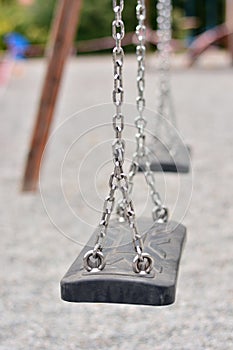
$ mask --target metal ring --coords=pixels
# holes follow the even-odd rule
[[[96,256],[95,263],[91,263],[90,258],[93,257],[94,251],[95,250],[89,250],[84,256],[83,260],[84,268],[89,272],[90,272],[94,269],[103,270],[106,264],[105,259],[105,258],[102,252],[98,251],[96,252]]]
[[[161,223],[167,222],[169,214],[168,209],[168,208],[163,205],[162,206],[161,208],[157,208],[154,210],[153,211],[153,217],[154,221],[158,221],[156,222]]]
[[[149,274],[153,268],[153,260],[151,256],[147,253],[143,253],[140,255],[136,255],[133,261],[133,271],[136,273],[145,273]],[[142,261],[143,258],[143,263]],[[146,263],[145,261],[146,259]]]

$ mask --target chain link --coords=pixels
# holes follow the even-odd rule
[[[89,272],[94,268],[103,269],[105,265],[104,256],[102,252],[109,222],[114,206],[116,189],[119,189],[123,198],[123,206],[124,216],[128,222],[133,235],[133,243],[135,251],[137,254],[133,262],[133,270],[138,273],[142,272],[149,273],[153,266],[153,261],[149,255],[143,252],[143,241],[138,231],[136,223],[135,212],[132,201],[129,194],[129,183],[127,177],[124,173],[123,168],[125,147],[125,143],[122,137],[122,132],[124,128],[124,118],[122,114],[121,109],[124,94],[122,78],[122,73],[124,54],[123,48],[121,46],[121,41],[124,36],[124,23],[122,20],[122,13],[124,6],[124,1],[113,0],[113,10],[115,14],[115,18],[112,23],[112,35],[115,41],[115,46],[113,50],[114,79],[113,102],[116,108],[116,111],[112,121],[113,128],[115,132],[115,139],[112,146],[114,170],[110,177],[109,184],[110,189],[109,194],[105,200],[101,219],[99,224],[99,228],[95,244],[94,249],[88,252],[84,257],[84,266]]]
[[[133,156],[132,162],[129,171],[128,179],[129,183],[129,194],[132,194],[134,183],[134,177],[138,171],[139,165],[143,170],[146,181],[150,190],[150,194],[153,205],[152,214],[153,220],[160,223],[168,221],[168,209],[163,205],[159,194],[155,188],[155,180],[153,172],[151,171],[151,167],[147,149],[145,143],[146,138],[145,133],[145,129],[147,122],[143,114],[145,103],[144,91],[145,87],[145,55],[146,49],[145,45],[146,37],[146,29],[145,25],[146,13],[145,0],[137,0],[136,13],[138,23],[136,30],[136,35],[138,40],[138,44],[136,48],[136,55],[138,64],[137,75],[137,83],[138,95],[136,100],[138,115],[135,119],[135,124],[137,129],[136,138],[136,151]],[[117,212],[121,221],[125,220],[124,201],[120,201],[118,205]]]
[[[160,114],[169,118],[175,127],[176,125],[176,120],[171,98],[170,93],[170,58],[171,46],[172,30],[171,26],[172,20],[172,5],[171,0],[158,0],[157,6],[158,14],[157,19],[158,31],[157,29],[158,37],[158,44],[157,46],[159,58],[159,68],[160,92],[158,110]]]

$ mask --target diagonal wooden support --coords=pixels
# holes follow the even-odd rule
[[[51,31],[50,48],[47,71],[42,91],[32,138],[24,175],[22,190],[25,191],[34,191],[37,189],[38,183],[41,159],[44,151],[53,117],[53,114],[60,85],[65,63],[72,47],[73,41],[75,36],[81,10],[82,0],[59,0]]]

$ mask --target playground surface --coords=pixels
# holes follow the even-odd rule
[[[0,166],[1,196],[0,225],[1,233],[0,256],[1,275],[0,300],[0,350],[74,349],[161,350],[231,350],[233,342],[233,259],[232,255],[233,235],[233,188],[232,184],[233,170],[233,116],[233,69],[222,59],[219,65],[197,65],[187,70],[178,66],[172,70],[171,83],[179,129],[192,150],[192,175],[180,175],[179,180],[187,183],[192,201],[182,222],[187,226],[188,236],[180,267],[176,303],[168,307],[150,307],[127,305],[93,304],[72,304],[61,301],[59,282],[81,249],[80,245],[63,235],[69,232],[76,232],[78,239],[86,241],[93,231],[92,225],[97,224],[100,213],[93,212],[80,201],[81,195],[77,194],[77,208],[81,219],[78,224],[75,216],[65,211],[58,195],[59,176],[56,166],[65,147],[71,143],[77,124],[65,123],[64,132],[60,132],[56,147],[56,154],[52,152],[53,146],[47,150],[43,165],[44,171],[41,182],[41,193],[21,193],[20,189],[24,166],[45,69],[45,60],[20,61],[13,69],[12,77],[6,86],[0,88],[1,122],[0,138],[1,144]],[[70,116],[79,111],[98,104],[111,103],[112,77],[112,60],[108,56],[88,57],[83,56],[69,61],[65,74],[54,119],[53,130]],[[125,102],[134,103],[136,90],[135,85],[136,62],[132,55],[125,59],[124,76]],[[80,164],[88,150],[84,140],[68,160],[66,171],[65,191],[72,197],[75,175],[69,173],[69,165]],[[147,106],[152,109],[155,103],[157,72],[153,65],[153,56],[148,61],[147,92]],[[171,194],[176,192],[177,174],[165,175]],[[100,187],[101,196],[107,189],[108,176],[97,181]],[[89,119],[81,118],[83,130],[90,129]],[[136,202],[141,203],[144,197],[140,190],[136,192]],[[99,196],[93,196],[93,206],[98,207],[101,202]],[[111,139],[114,135],[103,131],[103,139]],[[84,183],[85,195],[91,197],[90,188]],[[87,163],[86,183],[92,170]],[[89,143],[95,146],[95,139],[90,135]],[[158,185],[162,184],[161,175],[158,175]],[[62,226],[63,234],[55,227]],[[97,164],[92,157],[93,167]],[[171,199],[168,194],[168,204]]]

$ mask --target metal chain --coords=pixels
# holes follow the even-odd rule
[[[158,32],[158,43],[157,47],[159,56],[160,87],[160,91],[159,102],[158,110],[160,114],[169,118],[174,126],[176,126],[176,120],[174,110],[170,93],[170,61],[171,43],[172,31],[171,27],[172,19],[172,5],[171,0],[158,0],[157,6],[158,14],[157,18]]]
[[[114,170],[110,177],[109,183],[110,191],[104,203],[103,211],[101,220],[99,224],[99,229],[94,249],[86,253],[84,257],[84,266],[88,271],[92,271],[95,267],[99,270],[103,269],[105,265],[105,258],[102,252],[109,222],[113,210],[115,199],[115,193],[118,188],[121,191],[124,204],[124,215],[128,222],[133,235],[133,242],[134,248],[137,254],[133,261],[133,270],[137,273],[149,273],[153,267],[153,261],[149,254],[143,252],[143,242],[137,228],[133,203],[129,195],[129,185],[127,177],[124,173],[123,168],[125,148],[125,143],[122,137],[122,132],[124,128],[124,118],[121,111],[124,93],[123,86],[122,73],[124,53],[121,43],[124,36],[124,23],[122,20],[122,13],[124,6],[124,0],[113,0],[113,10],[115,14],[115,18],[112,23],[112,35],[115,41],[115,46],[113,50],[114,79],[113,102],[116,108],[116,112],[113,118],[112,122],[115,133],[115,139],[112,145]]]
[[[138,115],[135,119],[135,124],[137,129],[136,138],[136,142],[137,146],[136,151],[133,156],[132,162],[129,171],[128,179],[129,181],[129,194],[132,194],[134,182],[134,177],[138,171],[139,163],[143,170],[145,178],[150,190],[151,199],[153,204],[152,214],[153,220],[160,223],[168,221],[168,209],[163,205],[159,194],[155,188],[155,178],[152,171],[147,149],[145,145],[146,136],[145,133],[145,129],[147,122],[143,113],[145,106],[145,99],[144,95],[145,85],[145,57],[146,49],[145,45],[146,37],[146,28],[145,24],[146,14],[145,0],[137,0],[136,13],[138,23],[136,30],[136,35],[138,40],[138,44],[136,47],[136,55],[138,64],[137,75],[137,85],[138,95],[136,100]],[[117,212],[121,220],[125,219],[124,214],[124,203],[122,200],[118,205]]]

